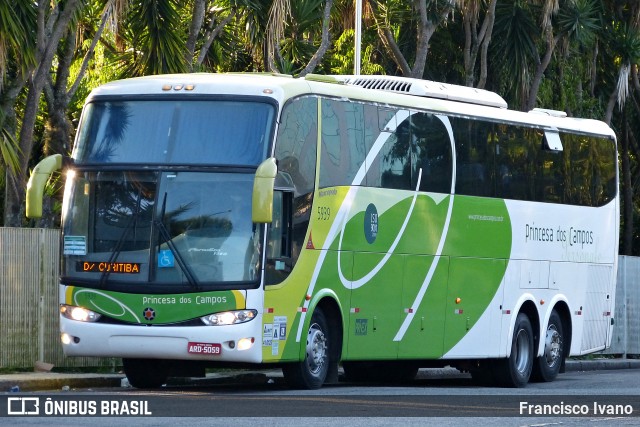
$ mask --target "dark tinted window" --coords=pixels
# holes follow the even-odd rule
[[[278,171],[284,181],[289,183],[295,190],[295,196],[305,195],[313,191],[315,181],[317,134],[317,97],[303,97],[286,104],[283,111],[276,141],[275,156],[278,162]]]
[[[456,168],[456,193],[480,196],[491,196],[495,193],[494,156],[494,144],[491,132],[491,124],[484,122],[459,118],[451,118],[456,146],[457,163]]]
[[[322,130],[320,174],[320,187],[351,185],[365,158],[365,117],[364,113],[365,105],[361,103],[342,101],[331,99],[322,99]]]
[[[521,200],[593,206],[603,205],[615,197],[617,161],[614,142],[609,139],[564,133],[560,133],[563,149],[559,151],[549,150],[545,140],[545,132],[539,129],[458,118],[452,118],[456,147],[457,162],[456,177],[456,193],[460,194]]]
[[[452,161],[450,137],[444,124],[436,115],[418,112],[411,116],[412,150],[412,177],[411,188],[415,189],[420,171],[422,172],[419,190],[428,192],[451,193]]]
[[[280,218],[283,224],[271,224],[269,240],[274,242],[277,233],[283,245],[277,250],[271,248],[266,265],[265,281],[268,285],[280,283],[287,277],[295,264],[304,244],[310,218],[315,180],[317,155],[317,109],[318,99],[312,95],[293,99],[284,106],[276,141],[275,154],[278,164],[278,176],[276,187],[293,188],[293,199],[286,193],[275,192],[274,218]],[[279,209],[283,210],[279,215],[275,212]],[[289,219],[291,228],[287,228]],[[286,236],[290,232],[292,236]]]
[[[464,195],[592,206],[601,205],[613,199],[616,191],[616,154],[614,142],[608,139],[560,133],[563,150],[552,151],[546,141],[550,132],[535,128],[457,117],[441,117],[433,113],[417,112],[370,104],[326,99],[322,101],[322,141],[320,186],[349,185],[364,185],[373,187],[410,190],[415,189],[420,175],[419,191],[447,193],[451,192],[452,170],[452,154],[449,134],[445,122],[450,121],[456,146],[456,193]],[[366,171],[364,178],[354,180],[364,161]]]
[[[560,133],[563,146],[564,158],[560,173],[563,174],[565,201],[567,203],[589,205],[602,205],[613,199],[616,193],[616,183],[617,161],[615,146],[611,140],[586,136]]]
[[[414,190],[418,184],[418,178],[420,177],[419,191],[450,193],[451,189],[452,167],[451,145],[449,135],[443,122],[433,114],[418,112],[411,113],[406,110],[396,110],[392,116],[387,109],[380,109],[378,118],[385,116],[379,121],[385,123],[380,126],[385,130],[379,133],[378,144],[383,144],[376,156],[367,156],[372,160],[367,166],[366,185],[375,187]]]
[[[387,138],[378,155],[372,164],[372,168],[367,172],[367,185],[377,187],[408,190],[411,189],[411,122],[409,116],[405,120],[400,123],[393,133],[389,133]]]
[[[76,161],[80,163],[119,163],[257,165],[266,157],[274,116],[274,105],[262,102],[185,100],[167,100],[163,101],[127,101],[93,102],[86,107],[80,131]]]
[[[540,190],[541,182],[541,161],[544,135],[542,131],[536,129],[504,125],[493,125],[494,133],[492,140],[497,141],[496,152],[496,174],[498,178],[496,188],[496,196],[501,198],[543,201]]]

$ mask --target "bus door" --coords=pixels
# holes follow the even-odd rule
[[[399,342],[399,358],[438,358],[442,356],[443,350],[446,297],[449,265],[449,258],[444,256],[425,256],[408,256],[405,265],[405,274],[403,280],[403,321],[396,337]]]

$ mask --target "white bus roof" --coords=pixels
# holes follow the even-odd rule
[[[359,86],[368,89],[382,90],[431,98],[435,98],[456,101],[465,102],[473,104],[504,108],[508,107],[506,101],[496,93],[480,89],[437,82],[426,80],[389,76],[335,76],[335,78],[345,84]]]
[[[529,125],[551,130],[562,130],[607,136],[616,139],[613,130],[603,122],[596,120],[566,117],[566,113],[553,110],[535,109],[528,113],[508,109],[505,100],[495,93],[485,90],[424,80],[390,76],[308,75],[304,78],[295,78],[285,75],[262,73],[235,73],[223,74],[194,73],[140,77],[111,82],[94,89],[87,100],[97,96],[122,96],[164,94],[211,94],[263,96],[275,99],[281,105],[288,99],[295,96],[312,93],[360,101],[371,101],[382,105],[399,106],[485,119],[509,123]]]

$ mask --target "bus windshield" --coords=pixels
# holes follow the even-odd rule
[[[259,243],[259,227],[254,227],[251,220],[251,197],[253,173],[233,173],[121,171],[78,171],[68,182],[68,190],[71,194],[70,208],[64,210],[63,281],[74,282],[122,290],[140,289],[146,284],[158,292],[170,292],[211,289],[218,289],[224,286],[237,288],[258,286],[260,256]]]
[[[186,165],[202,164],[252,166],[258,165],[266,156],[275,113],[274,105],[265,102],[246,100],[241,101],[233,100],[102,100],[98,99],[88,104],[85,109],[74,156],[76,164],[163,164]]]

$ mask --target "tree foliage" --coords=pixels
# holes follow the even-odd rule
[[[25,226],[22,204],[28,171],[45,155],[56,153],[69,154],[84,98],[93,87],[113,79],[163,73],[200,72],[280,72],[298,75],[309,73],[353,73],[355,0],[52,0],[47,2],[16,0],[0,3],[0,151],[5,226]],[[621,253],[640,254],[640,191],[640,83],[637,71],[640,60],[640,2],[625,0],[363,0],[362,69],[363,74],[389,74],[431,79],[492,90],[504,97],[513,108],[525,110],[536,107],[564,110],[569,115],[605,120],[617,132],[620,151],[621,194],[623,207]],[[49,220],[38,224],[50,226],[56,216],[54,202]],[[54,186],[51,192],[54,201],[58,196]]]

